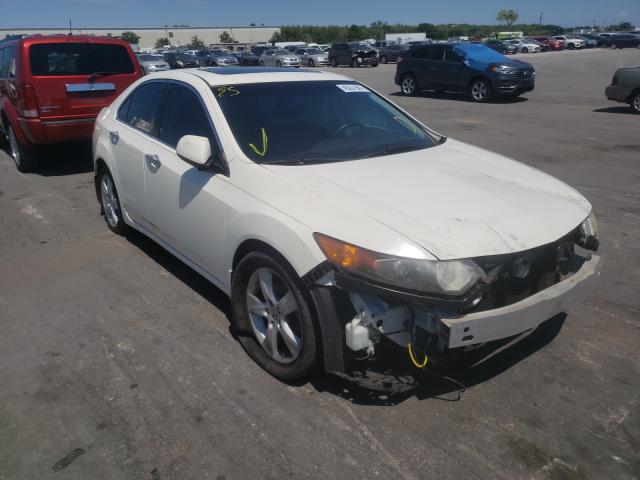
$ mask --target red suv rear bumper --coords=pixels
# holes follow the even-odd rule
[[[19,118],[20,127],[26,139],[29,143],[36,144],[57,143],[71,141],[90,139],[93,132],[96,117],[84,117],[80,118],[53,118],[49,119],[31,118]]]

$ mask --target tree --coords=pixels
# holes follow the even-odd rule
[[[223,31],[219,38],[221,43],[234,43],[235,41],[227,31]]]
[[[140,37],[140,36],[133,32],[129,31],[126,31],[122,33],[121,38],[125,41],[131,44],[138,44]]]
[[[168,38],[164,37],[160,38],[158,38],[155,43],[155,48],[161,48],[167,46],[165,45],[170,45],[170,42]]]
[[[189,48],[194,49],[201,49],[205,48],[205,44],[203,40],[201,39],[196,35],[195,35],[191,37],[191,41],[188,46]]]
[[[510,9],[503,9],[498,12],[496,19],[497,21],[506,23],[507,27],[509,27],[519,19],[519,15],[517,11]]]

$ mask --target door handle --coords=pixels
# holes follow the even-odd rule
[[[156,170],[160,168],[161,164],[161,163],[157,155],[145,154],[144,157],[146,162],[151,169]]]
[[[119,135],[117,131],[110,131],[109,134],[111,143],[114,145],[115,145],[118,143],[119,139]]]

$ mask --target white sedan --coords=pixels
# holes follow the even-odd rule
[[[513,39],[505,41],[510,44],[514,45],[519,53],[538,53],[541,51],[541,47],[539,44],[530,42],[525,39]]]
[[[154,74],[141,78],[98,115],[93,141],[97,195],[108,226],[117,235],[132,227],[153,239],[231,297],[233,327],[246,351],[267,371],[284,380],[298,379],[321,367],[330,372],[346,372],[354,363],[374,355],[381,342],[394,342],[407,350],[407,362],[422,368],[433,355],[512,336],[527,331],[582,300],[593,288],[600,266],[596,226],[589,202],[574,189],[544,173],[523,164],[438,134],[368,87],[344,76],[321,72],[230,67],[225,69],[193,69]]]

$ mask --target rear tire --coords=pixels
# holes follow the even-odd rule
[[[310,58],[309,63],[309,67],[315,67],[315,64],[312,58],[311,60]]]
[[[567,46],[567,47],[569,50],[573,50],[575,49],[575,45],[573,43],[569,43]]]
[[[112,232],[118,235],[124,235],[126,228],[126,224],[124,223],[122,210],[117,190],[111,174],[106,167],[101,167],[98,180],[98,186],[100,193],[99,197],[101,208],[101,212],[104,216],[108,227]]]
[[[276,63],[276,67],[278,67],[278,68],[282,67],[282,63],[278,60]]]
[[[337,67],[338,65],[336,59],[333,57],[331,57],[330,62],[331,67]]]
[[[380,57],[380,63],[383,64],[387,64],[387,59],[385,55],[384,55]]]
[[[401,78],[400,82],[401,92],[403,95],[410,96],[414,95],[417,91],[417,80],[413,74],[404,74]]]
[[[234,327],[238,333],[240,343],[254,361],[270,374],[284,381],[295,381],[304,378],[318,368],[320,355],[320,335],[308,304],[305,288],[293,269],[279,255],[263,252],[253,252],[242,258],[233,274],[231,297]]]
[[[357,59],[353,59],[351,65],[352,68],[358,68],[359,66],[359,62],[358,64]]]
[[[521,52],[524,53],[528,53],[529,51],[527,47],[524,47]]]
[[[8,135],[9,146],[11,155],[16,165],[17,170],[22,173],[26,173],[34,171],[37,166],[37,149],[33,146],[24,146],[18,139],[12,127],[8,125],[7,137]]]
[[[265,66],[264,61],[259,61],[259,65],[260,67],[264,67]]]
[[[488,81],[482,78],[475,78],[471,83],[469,89],[469,94],[471,98],[474,102],[481,103],[488,102],[491,98],[492,94],[490,85]]]

